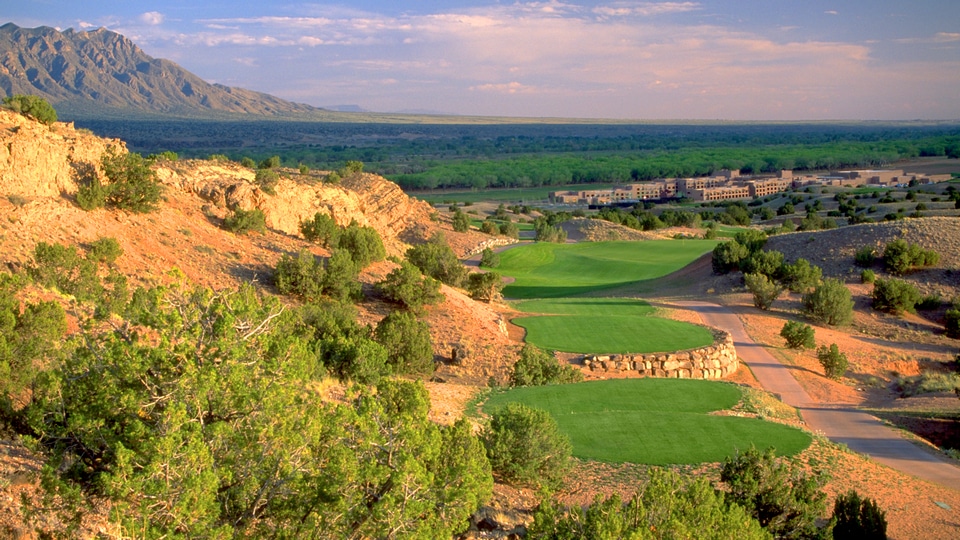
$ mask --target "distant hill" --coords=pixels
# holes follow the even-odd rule
[[[133,114],[157,114],[196,117],[210,117],[235,115],[286,116],[321,113],[323,109],[283,100],[268,94],[206,82],[173,62],[149,56],[126,37],[102,28],[87,32],[77,32],[71,29],[61,32],[49,27],[23,28],[9,22],[0,28],[0,90],[6,96],[17,94],[32,94],[44,97],[63,115],[74,117]]]

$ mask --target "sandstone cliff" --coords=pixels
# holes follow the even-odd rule
[[[84,130],[78,130],[70,123],[55,123],[49,127],[15,113],[0,109],[0,191],[5,196],[36,197],[57,197],[63,194],[74,194],[77,189],[77,179],[91,171],[98,170],[101,155],[111,146],[126,147],[120,140],[100,138]]]

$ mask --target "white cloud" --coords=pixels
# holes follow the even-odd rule
[[[632,15],[646,17],[694,11],[701,9],[700,3],[696,2],[663,2],[659,3],[649,2],[615,2],[610,4],[596,7],[592,11],[597,14],[610,17],[617,16],[628,16]]]
[[[148,25],[155,26],[164,23],[165,17],[162,13],[154,11],[150,12],[146,12],[140,15],[138,19],[143,23]]]

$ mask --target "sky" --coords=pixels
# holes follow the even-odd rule
[[[375,112],[422,112],[466,115],[660,120],[863,120],[960,119],[960,0],[712,0],[667,2],[616,0],[523,1],[457,0],[359,0],[346,3],[289,2],[281,0],[166,0],[162,1],[114,0],[19,0],[0,9],[0,23],[11,22],[23,27],[49,26],[80,31],[103,27],[125,35],[151,56],[172,60],[205,80],[272,94],[282,98],[321,107],[353,104]]]

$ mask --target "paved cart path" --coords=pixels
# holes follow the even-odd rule
[[[731,332],[738,355],[750,368],[764,389],[780,396],[781,400],[799,410],[810,429],[821,432],[832,441],[845,444],[852,450],[869,456],[876,461],[906,473],[960,491],[960,468],[934,454],[903,438],[898,431],[885,425],[875,417],[845,405],[815,402],[805,391],[785,366],[748,336],[740,319],[729,309],[712,303],[689,301],[676,303],[698,312],[706,324]]]

